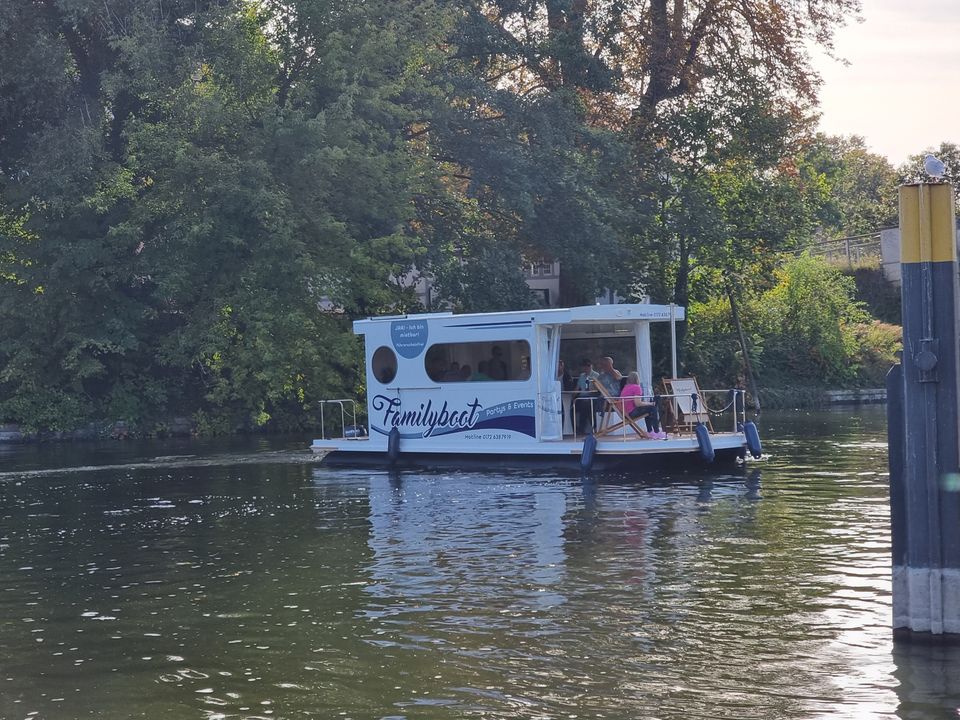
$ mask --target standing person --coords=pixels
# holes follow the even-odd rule
[[[595,400],[600,394],[592,388],[592,381],[598,378],[598,373],[593,369],[592,361],[586,357],[581,363],[581,373],[576,382],[576,388],[577,392],[574,398],[575,411],[574,415],[576,422],[575,429],[583,434],[587,434],[593,432],[594,416],[600,405]]]
[[[566,367],[564,362],[561,358],[558,362],[556,378],[561,384],[561,398],[564,397],[563,393],[571,393],[576,387],[576,381]],[[563,408],[564,416],[564,422],[572,417],[569,411],[569,407],[563,404],[561,399],[561,404]]]
[[[645,403],[640,400],[644,394],[638,373],[632,372],[628,374],[626,383],[619,396],[623,399],[623,410],[633,419],[644,418],[648,434],[657,439],[666,439],[666,434],[661,432],[659,414],[656,403]]]
[[[576,386],[576,382],[569,371],[565,366],[564,360],[560,359],[558,365],[556,379],[561,382],[562,391],[567,392],[574,390]]]
[[[621,392],[621,381],[624,377],[614,366],[613,357],[605,356],[600,358],[598,362],[599,374],[598,378],[600,382],[611,396],[616,397],[620,396]]]
[[[487,364],[487,373],[492,380],[507,380],[507,368],[506,364],[502,358],[503,352],[501,346],[495,345],[491,351],[491,358]]]

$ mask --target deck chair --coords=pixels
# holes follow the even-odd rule
[[[634,429],[640,438],[651,438],[650,434],[624,411],[623,401],[609,393],[606,388],[598,379],[594,378],[592,382],[595,390],[599,392],[604,402],[601,421],[595,433],[598,437],[612,433],[628,425]],[[610,425],[606,424],[611,418],[611,412],[616,412],[621,420]]]
[[[702,422],[713,433],[709,410],[702,394],[694,377],[686,378],[664,378],[662,382],[667,394],[672,395],[671,404],[674,411],[675,422],[674,426],[678,429],[683,428],[692,432],[695,425]]]

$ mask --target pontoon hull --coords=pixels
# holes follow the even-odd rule
[[[402,451],[392,463],[385,447],[375,447],[373,442],[363,439],[330,441],[318,440],[313,442],[312,451],[325,455],[322,464],[340,467],[421,468],[425,467],[488,468],[550,468],[572,470],[580,470],[583,439],[538,443],[522,448],[513,447],[489,448],[481,452],[450,448],[421,448]],[[662,441],[632,441],[602,440],[598,443],[591,467],[591,471],[627,470],[652,471],[664,469],[699,469],[732,464],[743,460],[746,453],[746,442],[743,434],[730,433],[713,435],[715,455],[713,462],[708,464],[701,454],[696,438],[688,436]]]

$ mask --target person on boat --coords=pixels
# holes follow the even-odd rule
[[[465,382],[472,380],[473,373],[470,364],[465,364],[460,367],[460,371],[458,380]]]
[[[478,364],[477,371],[473,375],[471,379],[473,381],[488,381],[492,379],[488,373],[488,362],[485,360],[481,360]]]
[[[627,375],[626,383],[620,393],[623,403],[623,410],[633,419],[643,418],[648,432],[654,439],[666,439],[666,434],[661,431],[659,413],[656,403],[646,403],[641,400],[644,394],[638,373],[632,372]]]
[[[564,360],[559,359],[556,379],[561,382],[562,391],[567,392],[573,391],[576,387],[576,382],[565,365]]]
[[[443,375],[442,379],[444,382],[457,381],[461,379],[460,370],[460,364],[456,361],[452,361],[447,371]]]
[[[487,374],[494,380],[507,380],[507,368],[506,364],[502,358],[503,352],[501,346],[495,345],[490,352],[492,356],[488,362]]]
[[[614,366],[613,358],[609,356],[599,358],[598,365],[599,369],[598,378],[599,381],[611,396],[616,397],[620,395],[623,376]]]
[[[594,417],[602,405],[597,401],[601,394],[593,388],[592,381],[598,378],[598,374],[593,368],[592,360],[585,358],[581,363],[581,373],[576,382],[577,393],[574,397],[575,416],[575,430],[583,434],[587,434],[593,431]]]
[[[564,393],[569,393],[575,390],[576,386],[576,381],[568,370],[565,365],[564,360],[560,359],[558,363],[556,378],[561,384],[561,391]],[[570,409],[562,403],[564,415],[564,423],[571,419]]]

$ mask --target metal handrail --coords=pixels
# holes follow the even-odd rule
[[[327,404],[339,404],[341,413],[341,439],[346,439],[346,428],[348,427],[345,420],[346,413],[345,404],[349,403],[352,420],[352,427],[356,428],[356,400],[347,398],[345,399],[338,399],[322,400],[318,402],[320,408],[321,420],[321,438],[326,440],[325,426],[324,407]]]
[[[718,417],[732,408],[732,432],[739,432],[739,426],[746,422],[746,404],[743,400],[745,396],[745,390],[740,388],[731,388],[727,389],[700,389],[699,396],[733,394],[731,401],[718,411],[707,406],[704,398],[702,411]],[[635,401],[650,401],[667,399],[686,398],[691,397],[683,392],[678,394],[649,394],[626,396],[619,396],[610,400],[620,399],[624,400],[629,399]],[[597,401],[598,397],[575,397],[584,391],[575,390],[571,391],[562,391],[560,396],[573,397],[574,404],[579,401]],[[577,432],[576,423],[577,412],[573,412],[571,419],[574,436]],[[626,426],[620,430],[626,436]],[[598,398],[606,402],[610,401],[606,399]],[[742,401],[738,404],[738,398]],[[563,400],[561,405],[565,407]]]

